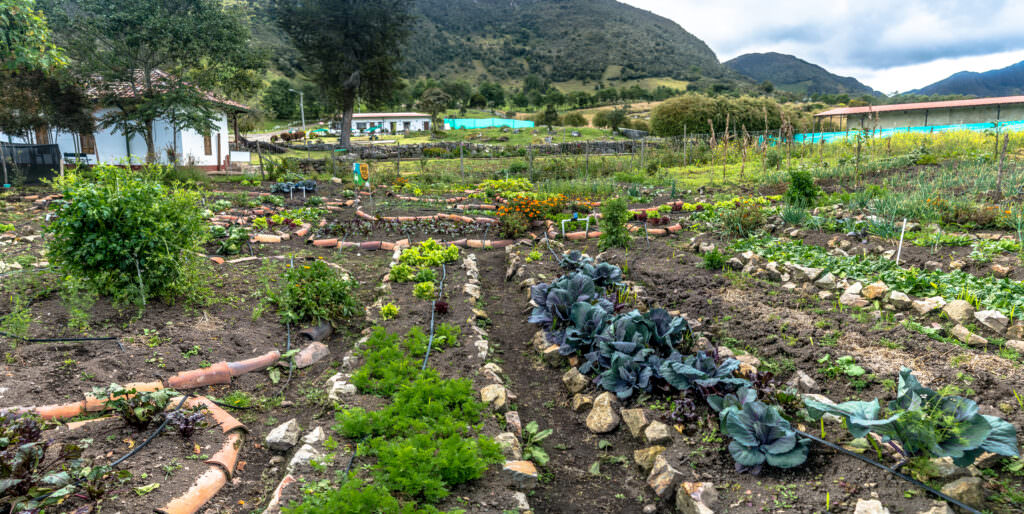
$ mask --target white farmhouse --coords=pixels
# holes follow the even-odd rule
[[[360,133],[364,133],[375,128],[382,132],[391,134],[430,130],[431,119],[430,115],[413,112],[404,112],[400,113],[353,113],[351,130]]]
[[[194,166],[205,171],[224,170],[230,163],[229,138],[229,114],[248,111],[248,107],[239,103],[219,98],[209,92],[203,92],[206,99],[219,108],[218,116],[214,121],[215,129],[208,134],[203,134],[191,129],[175,130],[166,119],[158,119],[154,124],[154,140],[158,162],[166,164],[175,163]],[[7,143],[36,144],[57,144],[66,162],[142,165],[146,162],[147,145],[143,136],[137,134],[129,137],[114,127],[102,128],[97,124],[93,134],[78,134],[51,129],[39,130],[27,137],[15,137],[0,133],[0,141]],[[97,107],[93,113],[93,119],[99,120],[114,108],[108,107]]]

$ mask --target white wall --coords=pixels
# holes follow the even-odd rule
[[[226,163],[229,154],[227,114],[222,112],[214,122],[215,127],[211,142],[211,155],[205,155],[204,138],[201,134],[193,130],[184,130],[175,134],[169,122],[158,120],[154,125],[154,144],[157,155],[157,161],[165,164],[169,163],[166,149],[174,148],[180,163],[187,164],[191,158],[194,164],[200,166],[217,166],[218,140],[220,141],[220,163]],[[104,163],[111,164],[144,164],[147,151],[145,140],[141,135],[132,136],[130,143],[125,136],[114,128],[102,128],[97,125],[94,134],[96,145],[96,153],[83,159],[88,164]],[[53,136],[51,130],[51,142],[58,144],[62,153],[79,153],[77,146],[78,135],[62,132]],[[99,109],[94,114],[94,118],[99,119],[112,109]],[[27,138],[11,137],[13,143],[29,143]],[[3,141],[7,141],[6,135],[0,134]]]
[[[408,130],[413,131],[419,131],[426,130],[425,126],[429,124],[429,117],[425,118],[418,117],[398,118],[385,118],[381,117],[371,118],[354,118],[352,120],[352,129],[357,130],[358,124],[364,123],[366,128],[376,125],[381,125],[385,129],[390,131],[390,123],[395,121],[396,127],[396,131],[405,131],[404,122],[409,122],[411,126]]]

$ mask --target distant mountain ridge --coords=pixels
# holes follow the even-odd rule
[[[952,94],[973,95],[980,97],[1024,95],[1024,61],[1003,68],[982,72],[974,72],[964,71],[956,73],[944,79],[910,93],[929,95],[937,94],[944,95]]]
[[[777,89],[800,94],[836,94],[845,93],[852,96],[866,94],[876,96],[881,94],[852,77],[844,77],[834,74],[819,66],[791,55],[772,52],[765,53],[748,53],[725,62],[724,65],[747,77],[759,82],[770,81]]]

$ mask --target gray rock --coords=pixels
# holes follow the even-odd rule
[[[956,514],[949,506],[946,502],[937,500],[932,503],[932,507],[927,510],[920,511],[916,514]]]
[[[924,315],[941,308],[946,304],[945,300],[938,296],[935,296],[917,300],[912,303],[912,309],[919,314]]]
[[[836,280],[835,276],[830,272],[826,272],[814,281],[814,285],[822,289],[826,289],[826,290],[835,288]]]
[[[638,438],[642,436],[649,422],[643,408],[635,408],[633,409],[622,409],[620,412],[622,420],[626,425],[633,436]]]
[[[814,379],[801,370],[797,370],[795,374],[787,384],[802,393],[816,393],[821,389]]]
[[[954,499],[973,507],[980,508],[984,503],[986,494],[982,486],[982,479],[975,477],[963,477],[949,483],[942,487],[941,492]]]
[[[835,295],[830,291],[819,291],[817,295],[821,300],[827,300],[831,299]]]
[[[672,497],[678,484],[683,480],[684,476],[678,469],[674,468],[661,453],[655,458],[653,466],[646,482],[656,494],[663,499],[668,500]]]
[[[333,381],[329,381],[329,400],[338,401],[344,396],[349,396],[357,394],[358,390],[354,384],[348,383],[346,380],[341,379]]]
[[[820,268],[807,267],[793,264],[789,266],[793,280],[801,282],[813,282],[817,280],[824,270]]]
[[[839,298],[839,302],[844,305],[854,307],[864,307],[868,305],[868,301],[866,300],[858,294],[843,293]]]
[[[666,424],[659,421],[653,421],[644,431],[644,437],[649,444],[656,445],[667,445],[671,444],[672,440],[670,429]]]
[[[955,477],[964,476],[969,473],[966,468],[962,468],[956,465],[951,457],[942,457],[929,459],[936,474],[937,478],[946,479],[951,479]]]
[[[320,457],[319,452],[310,444],[303,444],[294,454],[287,467],[289,471],[296,469],[298,466],[307,464],[312,460]]]
[[[313,445],[318,444],[326,440],[326,435],[322,427],[318,426],[312,430],[302,437],[302,443],[309,444]]]
[[[889,296],[889,303],[899,310],[905,310],[910,308],[912,303],[911,298],[907,294],[900,291],[892,291]]]
[[[293,418],[275,428],[266,436],[265,441],[266,446],[273,450],[282,452],[287,451],[297,444],[299,437],[300,428],[297,419]]]
[[[994,310],[974,311],[974,316],[977,321],[994,332],[1001,334],[1005,332],[1009,323],[1009,319],[1005,315],[998,311]]]
[[[743,269],[744,263],[739,259],[735,257],[729,259],[726,263],[731,269],[735,271],[739,271]]]
[[[483,387],[480,391],[481,399],[482,402],[489,405],[494,410],[500,412],[504,412],[507,408],[508,393],[504,386],[497,384],[492,384]]]
[[[942,267],[941,264],[935,261],[927,261],[924,265],[924,269],[931,271],[941,271]],[[953,261],[958,262],[963,263],[963,261]],[[961,268],[963,265],[961,263]],[[952,268],[952,263],[951,266]]]
[[[676,511],[683,514],[713,514],[712,506],[717,500],[717,493],[712,482],[682,482],[678,487],[675,497],[675,501]]]
[[[494,437],[494,441],[500,445],[506,458],[510,460],[518,460],[522,458],[522,452],[520,442],[516,435],[510,432],[503,432]]]
[[[873,500],[858,499],[855,509],[854,514],[890,514],[889,510],[883,506],[879,500]]]
[[[609,392],[604,392],[597,397],[589,414],[586,419],[586,426],[591,432],[599,434],[611,432],[619,425],[621,419],[615,408],[618,403],[616,396]]]
[[[571,367],[562,377],[563,383],[571,394],[575,394],[584,390],[590,381],[588,378],[580,373],[576,367]]]
[[[591,395],[575,394],[570,403],[571,409],[575,412],[579,413],[593,405],[593,399]]]
[[[859,282],[854,282],[845,289],[843,294],[856,295],[861,295],[863,288],[863,284]]]
[[[889,288],[883,281],[877,281],[864,287],[861,294],[865,298],[869,300],[874,300],[882,298],[889,290]]]
[[[654,465],[655,459],[667,449],[663,446],[653,446],[633,451],[634,460],[639,467],[646,472],[650,471]]]
[[[1010,348],[1017,351],[1019,353],[1024,354],[1024,341],[1018,340],[1007,340],[1005,343],[1006,347]]]
[[[974,319],[975,308],[968,302],[962,299],[958,299],[950,302],[943,307],[942,311],[953,321],[960,324],[967,323]]]
[[[532,462],[524,460],[510,460],[505,463],[502,470],[502,474],[510,481],[512,486],[518,489],[524,490],[528,490],[535,487],[538,479],[538,474],[535,466]]]
[[[700,242],[698,248],[699,253],[708,253],[714,251],[716,248],[715,244],[711,243]]]
[[[463,292],[467,295],[474,300],[479,299],[481,295],[481,291],[480,286],[468,283],[463,286]]]
[[[530,506],[526,494],[522,492],[516,492],[512,495],[516,505],[516,508],[523,512],[530,511]]]
[[[657,512],[657,505],[653,504],[646,504],[642,509],[642,513],[645,514],[656,514]]]

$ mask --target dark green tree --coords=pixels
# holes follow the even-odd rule
[[[551,130],[553,126],[559,122],[559,116],[554,104],[548,104],[545,110],[541,114],[539,118],[540,124],[547,125],[549,130]]]
[[[66,58],[63,51],[54,44],[50,29],[42,12],[37,9],[33,0],[1,0],[0,5],[0,71],[19,71],[56,68],[66,65]]]
[[[79,76],[88,77],[90,90],[101,104],[116,107],[98,121],[102,127],[116,127],[127,135],[141,135],[147,144],[147,160],[155,160],[154,124],[157,119],[166,120],[177,129],[191,129],[204,133],[211,131],[219,111],[203,91],[230,92],[252,91],[262,70],[261,54],[253,49],[248,28],[237,11],[227,9],[220,0],[51,0],[48,8],[55,32],[66,49]]]
[[[410,12],[411,2],[399,0],[273,0],[271,9],[280,27],[288,36],[311,70],[310,77],[323,91],[328,110],[342,113],[340,145],[349,147],[351,121],[357,97],[369,104],[384,102],[393,98],[394,91],[400,87],[399,66],[401,62],[401,51],[408,36],[414,19]]]
[[[434,131],[439,131],[438,115],[444,112],[448,107],[452,98],[439,88],[430,88],[424,92],[417,104],[419,109],[425,110],[431,117],[431,124]]]
[[[297,115],[299,109],[298,104],[298,94],[291,92],[292,87],[291,83],[284,79],[276,79],[263,91],[260,102],[264,109],[272,113],[272,115],[279,119],[288,120],[294,119]]]

